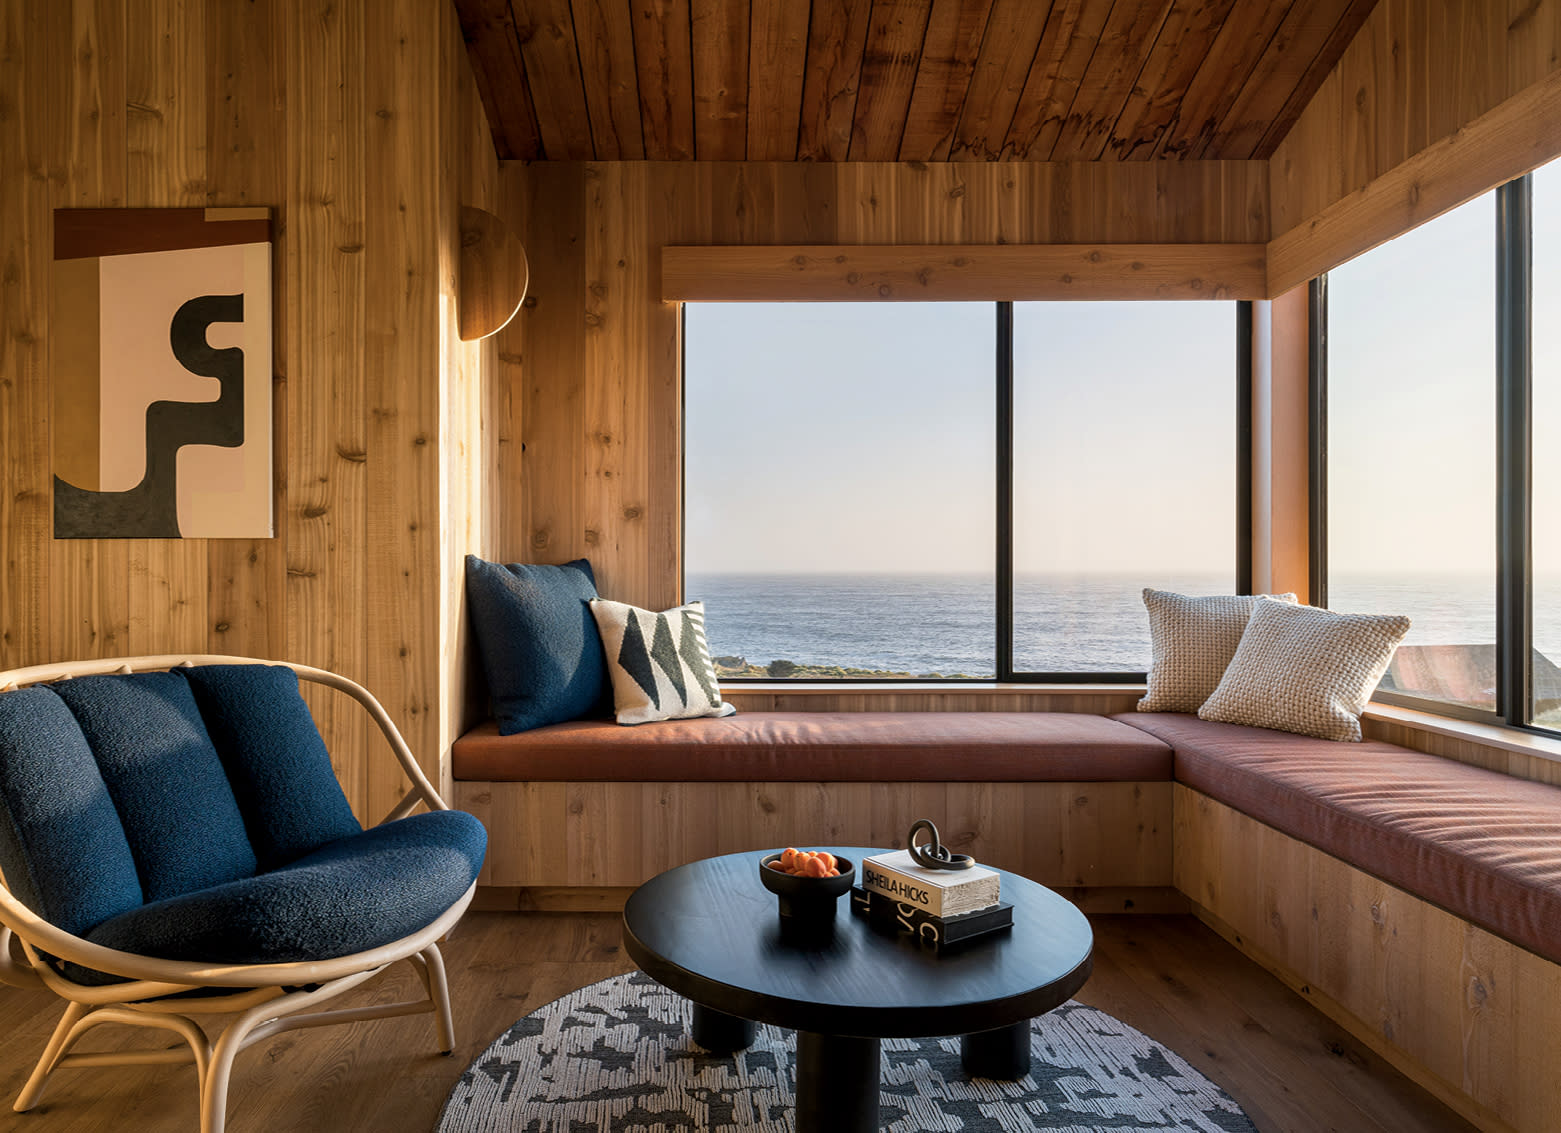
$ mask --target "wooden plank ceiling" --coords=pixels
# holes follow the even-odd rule
[[[1374,7],[1368,0],[455,0],[500,157],[556,160],[793,160],[844,161],[1248,159],[1269,157]]]

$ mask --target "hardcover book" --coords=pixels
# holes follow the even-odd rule
[[[862,887],[915,907],[934,916],[953,917],[997,904],[1000,898],[1000,877],[995,871],[978,866],[956,871],[928,869],[916,864],[907,850],[866,857],[862,863]]]
[[[867,916],[874,924],[916,937],[920,943],[939,949],[962,943],[983,935],[1012,927],[1012,904],[999,903],[978,911],[949,918],[934,917],[913,906],[887,898],[883,894],[853,887],[851,894],[851,906],[853,913]]]

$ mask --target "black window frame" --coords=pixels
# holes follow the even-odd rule
[[[995,376],[996,383],[995,538],[995,677],[902,678],[898,677],[831,679],[829,683],[844,686],[925,684],[978,685],[994,683],[1105,684],[1140,684],[1148,678],[1145,671],[1016,671],[1013,666],[1014,594],[1013,542],[1014,520],[1014,418],[1013,300],[994,301],[996,325]],[[1253,303],[1248,300],[1235,300],[1235,421],[1236,439],[1235,482],[1236,579],[1238,594],[1252,593],[1252,465]],[[680,389],[686,389],[686,336],[682,333],[685,304],[680,304]],[[775,677],[723,677],[722,684],[775,683]],[[679,593],[685,593],[686,554],[679,548]],[[687,494],[686,458],[683,464],[683,494]],[[680,541],[686,538],[686,523],[679,532]],[[686,420],[681,423],[686,438]]]
[[[1533,724],[1532,581],[1532,175],[1525,175],[1495,188],[1496,284],[1493,299],[1496,317],[1496,350],[1493,392],[1496,402],[1496,707],[1492,711],[1397,691],[1375,691],[1372,701],[1408,707],[1451,718],[1494,723],[1542,735],[1557,735],[1561,729]],[[1310,567],[1313,604],[1327,606],[1327,494],[1328,472],[1327,423],[1328,340],[1327,331],[1328,282],[1326,274],[1311,282],[1309,294],[1309,343]]]

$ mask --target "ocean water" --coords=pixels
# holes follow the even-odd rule
[[[802,664],[914,673],[990,677],[995,674],[995,589],[990,575],[922,574],[688,574],[686,597],[705,601],[711,654],[740,657],[761,667],[780,659]],[[1146,586],[1189,594],[1231,593],[1231,575],[1091,575],[1020,575],[1015,583],[1015,668],[1020,672],[1145,671],[1150,659],[1148,627],[1140,591]],[[1482,644],[1494,641],[1494,584],[1490,578],[1426,573],[1418,576],[1339,576],[1330,583],[1330,607],[1341,611],[1408,614],[1414,623],[1405,644]],[[1549,657],[1561,659],[1561,577],[1535,580],[1535,646]]]

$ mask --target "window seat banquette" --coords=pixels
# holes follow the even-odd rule
[[[600,720],[572,721],[501,737],[492,721],[457,739],[451,754],[456,796],[496,834],[481,885],[500,888],[633,886],[674,865],[722,853],[790,844],[899,845],[913,820],[931,816],[954,847],[1059,888],[1170,890],[1173,758],[1168,744],[1104,715],[1039,712],[881,712],[745,711],[730,717],[677,720],[627,727]]]
[[[1551,960],[1561,962],[1561,789],[1383,742],[1337,743],[1272,730],[1204,721],[1186,714],[1128,713],[1112,717],[1056,712],[744,712],[733,717],[668,721],[629,728],[604,720],[573,721],[502,737],[491,720],[458,739],[452,751],[453,776],[465,791],[474,783],[819,783],[920,784],[1121,783],[1182,785],[1427,900]],[[871,841],[866,830],[831,832],[836,842]],[[1047,815],[1026,815],[1034,836],[1047,838]],[[711,853],[769,847],[762,837],[750,844],[712,848]],[[982,832],[959,829],[953,832],[966,847]],[[787,819],[806,829],[810,817],[798,813]],[[906,813],[895,828],[922,815]],[[513,816],[488,814],[490,824]]]
[[[627,728],[605,721],[575,721],[502,738],[490,721],[455,742],[452,759],[457,800],[487,824],[492,848],[482,885],[628,887],[674,864],[712,854],[793,844],[897,844],[914,817],[933,817],[954,847],[1080,896],[1138,894],[1175,885],[1200,916],[1469,1118],[1488,1129],[1548,1130],[1561,1107],[1561,1081],[1550,1072],[1561,1032],[1561,789],[1386,742],[1338,743],[1176,714],[1024,712],[747,712],[729,718],[677,721]]]
[[[1270,730],[1201,720],[1190,715],[1150,713],[1117,718],[1165,741],[1174,750],[1174,772],[1177,783],[1377,877],[1553,961],[1561,962],[1561,789],[1383,742],[1339,743]]]
[[[1169,781],[1172,776],[1172,749],[1158,738],[1103,716],[1069,713],[985,712],[792,712],[745,712],[729,717],[673,720],[626,728],[608,720],[578,720],[502,737],[491,720],[458,739],[451,754],[456,780],[711,781]]]

